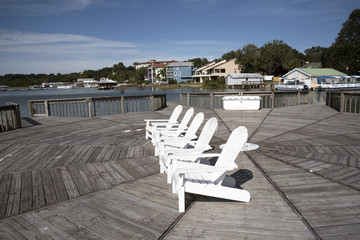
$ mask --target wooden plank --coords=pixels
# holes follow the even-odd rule
[[[26,236],[25,236],[21,234],[10,224],[6,221],[0,221],[0,238],[3,239],[13,239],[18,240],[25,239],[23,240],[30,239],[31,239],[31,233]]]
[[[11,155],[11,157],[10,157],[4,161],[3,162],[1,169],[1,171],[7,173],[16,171],[24,165],[26,161],[24,157],[23,158],[24,154],[26,156],[28,152],[32,150],[34,148],[30,145],[26,145],[18,151]]]
[[[2,219],[6,216],[6,212],[8,200],[10,192],[11,184],[13,175],[11,174],[4,174],[6,175],[2,175],[0,185],[0,219]]]
[[[32,176],[30,171],[28,172],[26,172],[22,173],[21,195],[20,210],[21,213],[27,212],[31,210],[32,210],[33,203],[32,202],[33,198],[32,197]]]
[[[19,214],[20,212],[20,207],[21,187],[21,173],[14,173],[12,179],[8,200],[6,212],[6,217],[7,217]]]
[[[93,185],[93,182],[91,178],[90,177],[91,173],[90,172],[87,168],[86,165],[77,165],[76,167],[78,170],[80,174],[87,186],[90,192],[96,191],[99,190],[97,186],[98,185]]]
[[[92,164],[87,164],[86,167],[89,171],[90,172],[90,176],[88,176],[91,181],[92,181],[92,185],[96,185],[97,187],[97,189],[106,189],[112,186],[107,182],[96,168],[94,164],[95,163],[90,163]]]
[[[68,196],[70,199],[73,198],[80,196],[80,195],[72,178],[71,175],[67,169],[67,167],[61,167],[59,168],[62,178],[63,183],[64,181],[64,185],[66,189]]]
[[[44,207],[46,205],[45,202],[45,198],[43,185],[42,178],[42,172],[39,170],[33,170],[31,176],[32,174],[32,188],[33,208],[36,209]]]
[[[31,212],[31,213],[23,215],[22,218],[24,222],[29,223],[29,228],[31,228],[38,231],[38,235],[49,239],[71,239],[69,240],[76,239],[57,227],[59,226],[57,226],[52,224],[35,212]]]
[[[61,176],[59,168],[52,168],[50,169],[51,173],[51,176],[53,181],[55,193],[56,193],[57,201],[57,202],[61,202],[69,199],[69,197],[66,190],[62,176]]]
[[[106,162],[110,165],[115,169],[116,173],[120,175],[125,179],[126,179],[127,181],[132,180],[135,178],[124,168],[123,168],[119,162],[120,161],[108,161],[110,162]]]
[[[51,170],[49,169],[43,169],[42,172],[43,187],[44,189],[45,202],[46,206],[48,206],[57,203],[57,201],[56,194],[51,175]]]
[[[101,237],[91,232],[91,228],[87,228],[83,226],[81,226],[74,221],[67,221],[65,217],[61,212],[60,214],[57,208],[48,209],[46,208],[44,209],[39,210],[39,215],[45,219],[53,225],[56,226],[64,232],[73,237],[77,239],[98,239]],[[71,206],[67,206],[69,212]]]
[[[68,166],[68,168],[67,168],[72,178],[73,179],[77,189],[80,195],[84,195],[90,193],[90,191],[85,181],[78,170],[75,166]]]

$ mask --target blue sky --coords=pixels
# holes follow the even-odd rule
[[[313,46],[329,47],[352,11],[360,6],[360,0],[160,0],[16,0],[0,0],[0,75],[11,73],[61,73],[80,72],[87,69],[98,69],[111,66],[122,61],[127,67],[135,62],[144,62],[151,59],[162,60],[175,60],[182,61],[197,57],[212,59],[220,58],[224,53],[241,48],[247,44],[252,43],[260,47],[269,41],[276,39],[281,40],[301,52]]]

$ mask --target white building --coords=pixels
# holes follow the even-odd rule
[[[226,77],[226,82],[225,80],[226,85],[231,86],[241,85],[244,83],[248,83],[259,84],[263,83],[264,78],[263,77],[261,74],[257,73],[236,73],[232,74],[228,74]]]

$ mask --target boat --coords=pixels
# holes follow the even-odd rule
[[[288,90],[289,91],[294,91],[292,90],[301,91],[307,91],[309,90],[309,86],[305,83],[296,79],[285,79],[287,80],[285,84],[281,85],[282,84],[275,85],[275,89],[277,90],[284,91]]]
[[[356,88],[360,88],[360,76],[319,76],[321,77],[317,77],[317,88],[319,91],[327,89],[341,89]]]
[[[99,85],[98,90],[105,90],[114,89],[117,84],[117,82],[113,80],[106,78],[101,78],[98,83]]]
[[[70,89],[75,88],[71,85],[61,85],[57,86],[57,89]]]
[[[116,88],[115,87],[111,85],[106,85],[108,86],[104,86],[98,87],[98,90],[108,90]]]

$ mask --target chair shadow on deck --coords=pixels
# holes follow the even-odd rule
[[[236,184],[234,188],[235,188],[244,189],[240,186],[253,179],[253,173],[251,170],[247,169],[240,169],[229,176],[236,180]],[[212,197],[208,196],[204,196],[192,194],[188,194],[188,195],[193,196],[194,200],[200,202],[233,202],[235,201],[230,200]],[[188,202],[193,200],[187,199],[187,204],[191,204]]]
[[[232,177],[236,180],[236,184],[235,187],[237,188],[241,188],[241,184],[242,185],[253,178],[253,172],[247,169],[241,169],[230,175]]]

